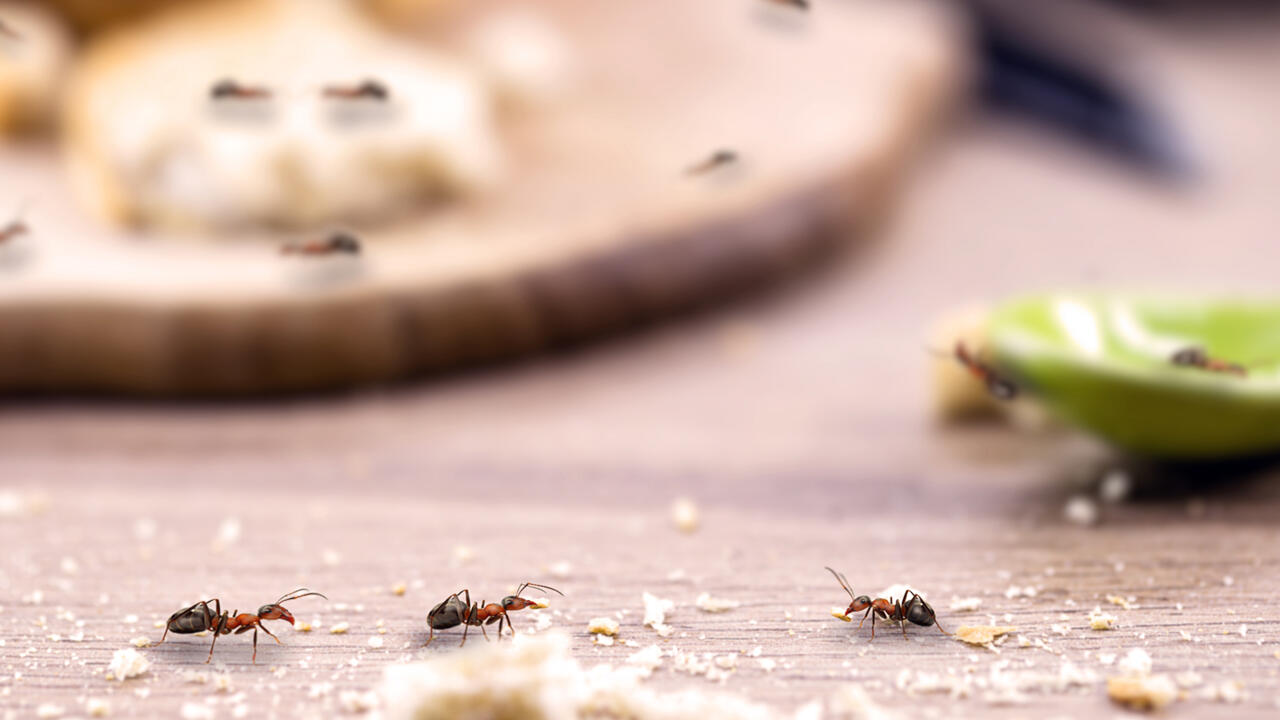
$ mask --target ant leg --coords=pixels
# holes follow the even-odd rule
[[[252,663],[256,665],[256,655],[258,635],[258,627],[256,624],[254,628],[253,643],[253,648]]]
[[[479,626],[486,641],[490,641],[487,637],[487,632],[485,629],[484,625],[481,623]]]
[[[212,640],[208,658],[205,660],[207,665],[211,660],[214,648],[216,645],[216,641],[226,620],[225,616],[220,615],[218,621],[216,621],[213,630],[213,640]]]
[[[167,637],[169,630],[167,623],[166,624],[165,630],[162,635],[162,639],[156,643],[156,646],[163,643]]]
[[[428,640],[424,646],[425,647],[429,646],[433,640],[434,634],[434,628],[429,628],[429,636]]]
[[[464,631],[461,642],[460,641],[459,647],[464,646],[466,640],[469,627],[469,623],[463,622]]]
[[[514,641],[515,633],[509,613],[504,612],[502,618],[505,619],[509,632]],[[500,620],[499,625],[499,635],[501,635],[501,626],[502,624]]]
[[[268,628],[264,625],[259,624],[258,627],[260,627],[264,633],[272,637],[278,644],[282,644],[278,637],[271,633]]]
[[[864,615],[859,624],[858,629],[860,629],[867,618],[867,616],[871,614],[872,608],[868,607],[867,611]],[[873,622],[874,625],[874,619]]]
[[[874,631],[875,626],[876,616],[874,612],[871,615],[872,624],[871,622],[871,639],[874,640],[875,634],[875,629]]]

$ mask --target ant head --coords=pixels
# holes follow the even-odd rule
[[[257,613],[260,619],[265,620],[284,620],[292,625],[295,624],[295,618],[284,606],[277,604],[270,604],[259,607]]]
[[[359,239],[350,233],[338,232],[330,236],[328,240],[329,247],[335,251],[353,254],[359,254],[360,250],[360,243]]]
[[[1192,366],[1197,366],[1205,364],[1208,360],[1206,352],[1201,347],[1191,346],[1179,350],[1170,357],[1170,361],[1175,365]]]
[[[376,80],[369,79],[364,81],[358,86],[358,90],[362,95],[379,100],[388,100],[390,93],[388,89],[383,83]]]
[[[905,611],[905,616],[906,620],[916,625],[925,626],[933,625],[936,620],[936,615],[931,606],[917,596],[910,601]]]
[[[871,606],[873,602],[871,597],[867,595],[861,595],[854,598],[853,599],[847,609],[846,614],[862,611]]]
[[[506,611],[516,611],[531,607],[535,609],[540,609],[548,606],[544,603],[526,599],[515,595],[502,598],[501,604]]]

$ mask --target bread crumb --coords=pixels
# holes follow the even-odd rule
[[[1144,650],[1140,648],[1134,648],[1129,651],[1124,658],[1121,659],[1118,666],[1121,672],[1127,675],[1149,675],[1153,666],[1153,662],[1151,656]]]
[[[121,681],[146,673],[150,665],[146,657],[131,648],[116,650],[107,669],[107,679]]]
[[[1038,593],[1037,589],[1033,586],[1020,587],[1012,584],[1004,593],[1006,598],[1011,599],[1021,597],[1034,598]]]
[[[982,601],[980,597],[967,597],[963,598],[957,597],[953,597],[949,606],[949,609],[954,612],[972,612],[976,611],[981,607]]]
[[[671,510],[672,521],[677,529],[686,533],[695,532],[699,526],[699,511],[695,503],[690,498],[678,498],[673,503]]]
[[[398,596],[404,596],[407,591],[407,585],[403,582],[399,582],[392,586],[391,591],[393,595]]]
[[[1097,504],[1092,498],[1082,495],[1077,495],[1070,498],[1064,506],[1063,515],[1066,520],[1074,524],[1084,526],[1093,526],[1099,522],[1100,514]]]
[[[962,626],[955,631],[955,638],[963,642],[975,645],[988,646],[998,637],[1017,631],[1017,627],[1009,626]]]
[[[297,632],[311,632],[314,626],[310,623],[305,621],[297,621],[295,628]]]
[[[1178,691],[1173,681],[1163,674],[1154,676],[1132,676],[1107,678],[1107,692],[1112,701],[1135,710],[1148,711],[1158,710],[1168,705],[1176,699]]]
[[[557,579],[566,579],[570,577],[572,573],[572,565],[567,561],[560,561],[551,564],[547,569],[548,574]]]
[[[64,709],[60,706],[49,703],[40,704],[36,709],[36,717],[43,719],[58,718],[64,714]]]
[[[642,598],[644,605],[644,611],[643,624],[653,629],[661,636],[666,637],[671,635],[674,629],[665,623],[667,614],[673,611],[675,606],[674,602],[668,599],[659,598],[648,592],[644,592]]]
[[[593,636],[594,640],[594,644],[601,646],[613,646],[615,643],[615,637],[608,635],[597,634]]]
[[[1140,606],[1133,603],[1132,599],[1127,599],[1118,595],[1107,595],[1106,600],[1110,603],[1119,606],[1126,610],[1138,609]]]
[[[595,635],[616,636],[620,629],[620,623],[615,619],[608,617],[598,617],[588,621],[588,632]]]
[[[836,607],[832,607],[830,613],[835,618],[848,622],[852,622],[852,618],[845,613],[843,609]]]
[[[192,702],[184,702],[180,709],[180,715],[183,720],[213,720],[215,717],[215,711],[213,707],[208,705]]]
[[[379,648],[383,647],[384,643],[384,639],[379,635],[369,636],[367,643],[371,648]]]
[[[712,613],[722,613],[740,607],[740,602],[732,600],[717,598],[713,598],[709,593],[703,592],[696,598],[695,603],[697,607],[705,612]]]
[[[142,636],[136,636],[130,640],[130,644],[137,648],[144,648],[149,647],[152,643],[149,638]]]
[[[344,690],[339,695],[339,705],[345,712],[352,713],[362,713],[367,712],[377,707],[378,701],[377,694],[373,691],[362,692],[353,690]]]
[[[85,704],[85,712],[92,717],[105,717],[110,715],[110,705],[108,701],[100,698],[88,698]]]
[[[456,545],[453,549],[450,563],[452,567],[458,567],[469,563],[475,559],[475,552],[471,547],[464,545]]]
[[[333,625],[330,629],[330,634],[345,634],[350,628],[349,622],[343,621]]]
[[[1089,621],[1091,629],[1096,630],[1110,630],[1115,628],[1118,618],[1111,614],[1102,612],[1100,607],[1095,607],[1089,614]]]

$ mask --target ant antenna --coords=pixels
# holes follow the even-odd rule
[[[280,604],[284,602],[298,599],[309,596],[318,596],[327,600],[328,598],[321,593],[310,590],[304,587],[296,589],[287,593],[279,598],[274,604]]]
[[[554,592],[563,596],[564,594],[556,588],[531,582],[525,582],[519,587],[515,593],[518,597],[526,588],[531,587]]]
[[[841,586],[849,595],[851,599],[855,599],[855,596],[850,586],[844,576],[830,567],[824,566],[837,580]]]

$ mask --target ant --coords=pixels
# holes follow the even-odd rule
[[[358,84],[345,86],[337,85],[325,86],[322,91],[324,97],[334,99],[354,100],[359,99],[368,99],[386,102],[390,96],[390,91],[386,85],[376,80],[367,79]]]
[[[720,149],[711,154],[710,156],[696,164],[686,169],[685,175],[700,175],[705,174],[717,168],[732,164],[738,161],[738,156],[736,152],[726,149]]]
[[[359,239],[351,234],[343,232],[337,232],[322,240],[309,241],[284,245],[281,249],[281,254],[290,255],[321,256],[342,253],[354,255],[360,254],[361,245]]]
[[[1207,371],[1228,374],[1243,377],[1247,375],[1247,368],[1242,365],[1210,357],[1202,347],[1191,346],[1179,350],[1170,357],[1170,362],[1177,366],[1195,367]]]
[[[9,40],[15,42],[19,42],[25,40],[24,36],[4,21],[0,19],[0,35]]]
[[[851,623],[850,613],[866,610],[859,624],[859,629],[869,614],[872,620],[871,636],[874,640],[874,627],[877,616],[884,621],[899,622],[904,638],[908,639],[905,629],[906,621],[921,626],[936,625],[943,634],[950,635],[937,623],[935,611],[919,594],[907,589],[901,600],[892,601],[884,598],[873,599],[866,595],[855,596],[844,576],[831,568],[826,567],[850,596],[851,601],[842,619]]]
[[[498,637],[501,638],[502,623],[504,618],[513,637],[515,633],[508,613],[531,607],[539,609],[547,606],[518,596],[527,588],[531,587],[546,591],[551,591],[563,596],[562,592],[552,587],[530,582],[522,583],[514,594],[503,598],[501,603],[471,603],[469,592],[466,588],[456,592],[434,607],[428,614],[427,619],[430,633],[426,646],[432,642],[435,629],[447,629],[463,624],[465,630],[459,648],[465,643],[469,626],[479,626],[487,641],[487,633],[483,626],[498,622]]]
[[[1019,391],[1016,384],[999,373],[969,350],[963,341],[956,341],[952,352],[948,353],[931,349],[932,354],[942,357],[952,357],[970,372],[974,377],[983,382],[990,394],[998,399],[1007,401],[1015,399]]]
[[[19,219],[15,219],[0,228],[0,245],[6,244],[20,236],[30,233],[30,228],[25,222]]]
[[[789,6],[797,9],[806,11],[810,9],[810,5],[809,0],[767,0],[773,4]]]
[[[171,630],[176,634],[192,634],[210,630],[214,634],[206,664],[210,662],[219,634],[242,633],[254,629],[252,662],[256,663],[257,633],[260,629],[280,644],[280,640],[261,622],[267,620],[285,620],[292,626],[296,619],[281,603],[312,595],[328,599],[322,594],[303,587],[286,594],[273,603],[259,607],[256,614],[222,611],[219,599],[215,598],[198,602],[171,615],[167,621],[165,631],[158,645],[163,643]],[[214,606],[211,610],[210,603]]]
[[[210,98],[216,100],[228,99],[257,100],[271,99],[272,91],[264,86],[249,86],[243,85],[234,80],[227,78],[215,82],[210,89]]]

